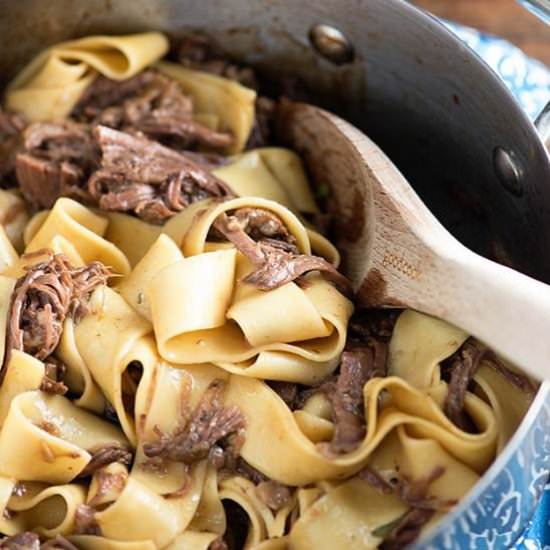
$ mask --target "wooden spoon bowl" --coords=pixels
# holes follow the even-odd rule
[[[515,271],[479,256],[462,245],[441,225],[416,194],[405,178],[377,145],[352,125],[332,114],[307,104],[289,103],[282,108],[278,130],[282,138],[303,156],[316,183],[330,186],[328,208],[334,219],[333,237],[343,256],[342,270],[352,281],[359,305],[373,307],[408,307],[443,319],[463,329],[518,366],[539,379],[550,379],[550,287]]]

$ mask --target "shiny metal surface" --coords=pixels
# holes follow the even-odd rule
[[[345,116],[367,132],[387,151],[435,213],[464,243],[489,256],[498,247],[499,259],[513,263],[519,269],[550,283],[550,260],[544,236],[550,233],[550,169],[545,149],[537,138],[533,126],[500,81],[454,36],[403,0],[323,0],[300,2],[281,0],[211,0],[203,2],[188,0],[57,0],[51,3],[40,0],[0,0],[0,77],[5,81],[39,49],[65,38],[99,32],[126,32],[156,28],[176,35],[188,27],[207,29],[236,58],[252,63],[273,75],[299,74],[319,96],[326,98],[325,105]],[[338,66],[321,57],[310,45],[308,35],[312,26],[321,23],[331,25],[343,32],[355,48],[354,62]],[[513,153],[525,170],[521,198],[505,191],[493,169],[493,151],[497,146]]]
[[[319,54],[336,64],[352,63],[354,56],[354,50],[353,46],[344,34],[339,30],[329,25],[323,24],[316,24],[310,29],[309,38],[312,45]]]

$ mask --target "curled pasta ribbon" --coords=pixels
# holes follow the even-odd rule
[[[155,341],[150,337],[151,325],[131,308],[119,294],[108,288],[94,293],[91,298],[92,311],[75,328],[75,342],[82,359],[116,411],[122,427],[136,450],[134,465],[122,489],[104,509],[96,514],[95,518],[105,537],[121,541],[151,540],[157,548],[162,548],[182,533],[195,515],[206,476],[206,461],[199,462],[188,471],[182,463],[168,462],[162,476],[147,466],[148,461],[141,448],[142,442],[155,439],[157,428],[168,434],[175,430],[183,414],[182,406],[195,407],[209,384],[215,379],[228,379],[229,374],[211,365],[189,365],[189,370],[177,369],[162,362],[156,352]],[[187,388],[186,401],[182,401],[182,394]],[[133,375],[129,376],[129,369],[134,369]]]
[[[79,397],[73,401],[78,406],[96,413],[104,414],[106,406],[106,401],[102,393],[92,377],[77,348],[74,335],[74,323],[71,318],[67,318],[64,323],[60,340],[57,348],[55,354],[62,362],[66,367],[66,371],[64,375],[64,382],[73,394]]]
[[[117,274],[125,275],[130,272],[130,265],[127,258],[115,245],[104,238],[109,222],[107,218],[97,215],[89,209],[75,201],[67,198],[59,198],[52,209],[46,214],[40,213],[31,220],[32,228],[26,235],[28,242],[25,249],[26,254],[45,248],[49,248],[56,252],[63,252],[74,265],[78,266],[94,261],[99,261],[113,270]]]
[[[253,150],[230,158],[229,164],[212,171],[215,175],[228,184],[237,195],[247,197],[256,197],[275,201],[297,214],[314,215],[319,213],[300,157],[293,151],[278,147],[268,147]],[[340,263],[340,254],[334,245],[322,235],[310,228],[307,222],[301,220],[306,226],[312,250],[315,254],[325,258],[337,268]]]
[[[319,438],[310,439],[302,432],[293,414],[277,395],[268,386],[257,380],[239,377],[229,387],[227,401],[238,404],[247,421],[247,438],[240,453],[246,461],[270,477],[289,485],[304,485],[326,479],[333,479],[351,475],[366,464],[370,455],[393,429],[404,424],[408,432],[417,437],[436,440],[444,450],[477,472],[483,471],[494,457],[497,437],[497,429],[495,419],[489,406],[471,393],[466,396],[466,409],[478,425],[479,433],[473,434],[464,432],[451,423],[434,400],[395,377],[375,379],[366,384],[364,391],[367,432],[365,438],[355,451],[343,455],[331,456],[321,450],[318,445]],[[378,400],[381,394],[389,394],[389,404],[378,411]],[[264,453],[266,433],[269,433],[270,453]],[[268,429],[265,422],[266,417],[270,418]],[[247,400],[242,399],[241,395],[247,395]]]
[[[0,224],[3,228],[6,235],[14,249],[18,251],[23,251],[23,235],[24,229],[29,219],[26,204],[18,192],[14,190],[0,190]],[[4,259],[4,254],[1,254],[0,258]],[[4,247],[2,242],[1,250],[3,251]]]
[[[180,364],[190,362],[212,362],[231,372],[252,377],[294,381],[311,384],[327,376],[336,366],[345,342],[347,324],[353,305],[321,276],[311,274],[303,288],[292,282],[266,293],[241,282],[253,267],[232,245],[207,242],[209,231],[214,221],[221,213],[244,207],[262,208],[276,213],[295,239],[300,251],[308,255],[311,251],[308,233],[295,215],[283,207],[271,201],[255,198],[240,198],[225,202],[202,201],[191,206],[166,225],[164,230],[181,244],[182,256],[165,238],[159,239],[138,265],[130,277],[121,286],[121,293],[147,318],[152,320],[160,355],[168,361]],[[147,298],[136,304],[140,292]]]
[[[134,418],[136,412],[125,405],[125,394],[132,398],[134,392],[132,381],[125,379],[125,372],[131,360],[124,361],[124,357],[133,350],[136,354],[144,371],[146,374],[156,365],[157,355],[153,347],[138,344],[141,338],[151,332],[151,325],[133,310],[120,295],[107,287],[95,291],[90,298],[91,312],[74,328],[74,340],[76,349],[84,364],[116,412],[123,431],[134,446],[137,442]],[[124,382],[131,387],[126,388]]]
[[[308,550],[312,548],[350,548],[376,549],[383,539],[375,534],[377,530],[399,519],[407,510],[407,505],[393,494],[383,494],[361,479],[353,478],[330,490],[318,499],[301,515],[293,526],[288,537],[289,546],[297,550]]]
[[[209,121],[213,130],[230,131],[234,137],[234,141],[226,153],[237,153],[243,150],[250,134],[255,120],[255,106],[256,92],[232,80],[207,73],[186,68],[178,64],[160,60],[154,67],[162,73],[178,82],[184,93],[190,95],[194,104],[195,117],[203,122]]]
[[[8,109],[24,113],[30,121],[41,121],[62,119],[68,116],[85,90],[99,73],[114,80],[123,80],[131,77],[162,57],[168,49],[168,41],[163,34],[155,32],[121,36],[93,36],[60,43],[44,51],[34,58],[16,77],[6,88],[5,103]]]
[[[258,197],[275,201],[296,213],[315,214],[319,212],[310,188],[301,159],[296,153],[288,149],[275,147],[256,149],[230,158],[228,164],[216,169],[212,172],[222,180],[226,182],[237,195],[249,197]]]
[[[25,492],[20,496],[14,495],[9,499],[8,506],[9,511],[14,513],[12,519],[2,519],[2,531],[11,534],[32,530],[45,537],[54,537],[58,535],[67,535],[73,531],[75,524],[75,518],[77,507],[85,502],[86,494],[86,489],[81,485],[74,484],[58,485],[50,487],[40,483],[25,483]]]
[[[90,451],[101,446],[109,444],[128,446],[128,442],[119,429],[76,406],[62,396],[48,396],[39,391],[28,391],[18,395],[12,400],[0,434],[0,453],[3,458],[0,468],[4,475],[26,480],[41,481],[57,484],[69,482],[81,472],[91,459]]]
[[[123,541],[115,540],[100,536],[88,535],[74,535],[66,538],[78,548],[82,550],[157,550],[158,548],[153,541],[149,540],[133,541]]]
[[[417,388],[422,389],[438,384],[440,380],[440,374],[439,363],[459,349],[468,337],[465,332],[441,320],[406,309],[398,318],[388,350],[388,373],[401,378]]]

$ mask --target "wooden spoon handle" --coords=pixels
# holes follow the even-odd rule
[[[537,379],[550,379],[550,286],[530,278],[520,273],[481,257],[456,242],[447,253],[437,256],[424,274],[433,280],[432,292],[436,295],[428,296],[426,292],[417,294],[412,306],[416,309],[443,318],[474,336]]]

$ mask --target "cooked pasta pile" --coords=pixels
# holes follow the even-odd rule
[[[117,37],[96,36],[58,44],[34,58],[6,89],[0,120],[0,266],[0,379],[0,495],[2,548],[222,550],[228,548],[280,549],[399,548],[426,533],[469,491],[509,440],[531,402],[535,389],[527,378],[456,327],[412,311],[355,311],[349,281],[338,271],[339,253],[313,222],[322,219],[299,156],[273,144],[272,122],[278,104],[256,92],[257,75],[218,56],[199,36],[183,42],[179,62],[162,60],[169,43],[159,32]]]

